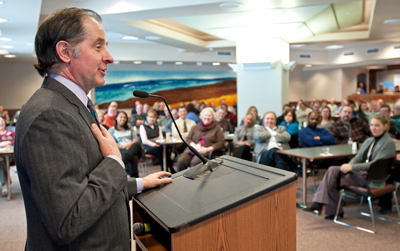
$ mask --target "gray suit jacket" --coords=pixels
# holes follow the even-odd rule
[[[15,159],[24,200],[27,219],[27,237],[26,250],[130,250],[129,197],[136,193],[136,180],[127,180],[127,174],[117,161],[110,158],[103,158],[98,143],[89,126],[95,122],[88,110],[74,94],[61,84],[52,78],[46,77],[42,85],[25,105],[21,112],[16,130],[15,149]]]
[[[258,161],[263,152],[268,148],[268,146],[269,142],[267,142],[271,137],[271,135],[267,129],[263,126],[259,126],[255,125],[254,128],[254,133],[255,147],[254,151],[257,155],[257,161]],[[277,126],[274,131],[279,133],[280,135],[276,136],[277,143],[280,143],[283,149],[290,149],[290,147],[288,143],[291,139],[291,135],[286,132],[286,128],[283,126]]]

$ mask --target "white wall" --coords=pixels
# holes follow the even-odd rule
[[[357,87],[357,69],[355,68],[343,68],[342,71],[342,96],[343,98],[347,98],[348,96],[353,94],[356,93]]]
[[[295,70],[289,72],[289,100],[290,102],[294,101],[298,101],[300,99],[305,99],[306,90],[305,89],[305,83],[303,79],[303,69],[302,67],[298,67],[294,69]]]
[[[331,70],[306,71],[305,71],[303,75],[303,80],[305,83],[305,89],[306,93],[305,96],[305,100],[309,101],[314,97],[318,98],[321,97],[330,100],[332,97],[339,101],[342,97],[342,69],[333,69]]]

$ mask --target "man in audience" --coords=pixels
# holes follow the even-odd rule
[[[337,113],[339,113],[339,115],[344,106],[348,105],[349,104],[347,99],[343,99],[341,104],[338,108]]]
[[[216,114],[216,121],[215,121],[217,125],[218,125],[222,128],[224,132],[228,131],[229,133],[233,133],[233,129],[231,124],[229,120],[225,118],[227,111],[222,107],[224,106],[221,106],[217,109]]]
[[[291,138],[290,134],[286,132],[285,126],[276,126],[276,116],[274,112],[268,112],[264,115],[263,122],[263,126],[256,126],[254,129],[254,133],[255,147],[254,151],[257,155],[257,159],[260,164],[276,167],[280,169],[289,170],[294,170],[297,168],[295,163],[286,155],[282,155],[275,152],[280,149],[289,149],[290,147],[288,143]]]
[[[139,103],[140,105],[140,101],[138,99],[136,102],[135,100],[135,105],[132,109],[131,114],[131,116],[137,113],[136,108]]]
[[[279,125],[280,125],[283,120],[284,122],[284,115],[286,111],[287,110],[291,109],[290,105],[288,104],[286,104],[283,106],[282,115],[280,115],[277,119],[277,120],[276,124]]]
[[[114,126],[115,124],[116,117],[118,113],[117,108],[113,105],[110,104],[110,107],[109,105],[107,113],[104,117],[104,122],[102,123],[110,128]]]
[[[379,85],[379,89],[375,92],[377,93],[380,94],[383,94],[385,89],[385,87],[383,83],[380,83]]]
[[[328,106],[328,101],[324,99],[321,103],[321,108],[327,106]]]
[[[315,101],[312,107],[312,108],[314,112],[318,112],[319,114],[321,106],[321,105],[320,101]]]
[[[40,75],[45,78],[42,85],[23,107],[17,124],[14,151],[14,155],[26,211],[27,233],[26,250],[130,250],[129,198],[145,189],[173,181],[161,177],[172,174],[165,172],[152,174],[142,179],[127,178],[119,149],[114,139],[105,128],[98,124],[92,102],[86,97],[90,90],[103,85],[107,67],[113,60],[106,47],[106,32],[100,23],[101,19],[97,13],[86,9],[64,8],[51,13],[39,26],[35,40],[35,50],[38,62],[35,67]]]
[[[358,117],[352,117],[353,112],[353,108],[349,105],[345,105],[340,113],[341,118],[334,123],[331,128],[331,133],[335,138],[336,144],[348,144],[354,142],[363,143],[365,139],[371,136],[371,133],[368,125],[365,121]]]
[[[146,117],[147,115],[147,113],[149,109],[149,105],[150,104],[146,103],[144,104],[143,105],[143,113]]]
[[[383,104],[380,109],[380,114],[381,114],[387,118],[389,122],[389,130],[388,132],[392,138],[400,139],[400,133],[397,129],[396,122],[395,120],[391,118],[391,109],[389,105],[387,104]]]
[[[328,106],[331,110],[331,114],[334,115],[337,113],[338,108],[336,104],[336,101],[333,97],[330,102],[330,104],[328,104]]]
[[[186,140],[187,137],[190,131],[196,124],[193,120],[187,118],[187,111],[185,106],[181,106],[178,108],[178,112],[179,118],[175,121],[180,133],[183,139]],[[180,139],[178,132],[174,125],[172,127],[172,136],[176,139]],[[180,144],[176,146],[177,152],[181,153],[185,150],[186,146],[185,144]]]
[[[372,109],[371,116],[375,114],[381,113],[380,112],[380,106],[381,106],[379,102],[375,100],[373,100],[372,102],[371,100],[371,105]]]
[[[172,126],[174,126],[173,123],[172,118],[170,118],[165,126],[164,125],[163,132],[168,133],[172,133]],[[177,109],[176,108],[172,108],[171,111],[171,113],[175,121],[178,119],[179,119],[179,114]]]
[[[300,98],[297,103],[293,108],[296,112],[301,109],[301,105],[303,102],[302,98],[301,100]]]
[[[397,84],[394,88],[394,92],[396,93],[400,92],[400,88]]]
[[[303,104],[302,102],[301,107],[296,113],[296,117],[299,123],[302,123],[307,121],[307,117],[310,112],[312,112],[312,108],[311,110],[304,102]]]
[[[299,135],[299,142],[302,147],[309,147],[329,145],[334,145],[335,143],[335,139],[331,133],[327,130],[323,128],[316,128],[319,123],[320,117],[318,112],[312,111],[314,112],[309,113],[308,118],[308,126],[300,130]]]
[[[158,119],[158,125],[162,127],[162,128],[167,124],[171,117],[168,111],[168,109],[164,104],[163,109],[163,114],[166,116],[162,116],[162,117]]]
[[[131,126],[136,126],[138,128],[143,124],[146,119],[146,115],[143,112],[143,105],[139,103],[138,105],[137,103],[136,109],[135,107],[136,113],[131,115]]]
[[[397,101],[394,105],[394,113],[392,117],[390,118],[394,120],[395,120],[397,129],[400,131],[400,101]]]

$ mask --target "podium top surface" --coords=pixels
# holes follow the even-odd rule
[[[183,177],[184,170],[172,176],[173,180],[171,184],[167,184],[154,189],[144,191],[144,192],[135,196],[134,200],[151,215],[167,230],[172,233],[196,224],[274,190],[292,182],[297,179],[297,175],[294,173],[263,165],[229,156],[223,156],[215,160],[223,161],[222,165],[215,168],[213,172],[208,171],[193,180]]]

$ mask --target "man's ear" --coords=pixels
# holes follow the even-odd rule
[[[71,49],[71,47],[69,43],[65,41],[59,41],[56,45],[56,50],[59,57],[61,61],[65,63],[69,63],[71,59],[73,56]]]

